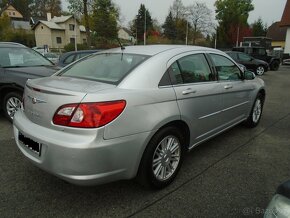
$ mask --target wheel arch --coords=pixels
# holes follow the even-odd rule
[[[3,101],[3,100],[6,94],[10,92],[17,91],[15,92],[20,92],[22,95],[24,91],[23,87],[21,87],[15,84],[10,84],[12,85],[5,85],[0,87],[0,102],[2,105]]]
[[[173,127],[178,129],[180,134],[184,137],[184,142],[182,143],[186,146],[183,146],[182,151],[183,149],[183,156],[186,149],[187,151],[189,146],[190,140],[190,130],[188,126],[184,121],[180,120],[173,120],[163,125],[154,132],[151,136],[143,150],[142,153],[140,160],[138,164],[138,167],[134,168],[136,169],[135,174],[135,179],[141,184],[146,187],[149,187],[148,184],[146,186],[144,182],[146,179],[146,175],[148,175],[145,168],[147,164],[148,156],[147,149],[152,149],[152,145],[150,148],[150,143],[158,133],[164,129],[169,127]],[[174,179],[176,175],[172,178]],[[172,181],[168,182],[171,183],[171,182]]]
[[[166,124],[159,128],[157,132],[164,128],[171,126],[175,127],[181,130],[180,133],[181,131],[181,133],[184,137],[184,144],[186,148],[189,148],[190,138],[190,131],[189,126],[186,124],[187,123],[181,120],[175,120],[173,121],[172,121]]]
[[[146,149],[148,145],[148,144],[155,135],[161,130],[167,127],[172,126],[177,128],[180,129],[180,133],[184,136],[184,139],[185,149],[188,149],[190,145],[190,131],[189,127],[186,122],[185,122],[181,120],[172,120],[161,126],[153,133],[155,134],[150,135],[150,138],[146,141],[146,145],[144,145],[139,157],[140,157],[136,171],[136,173],[139,171],[140,165]]]
[[[264,104],[264,101],[265,103],[266,93],[265,89],[261,89],[258,91],[258,95],[261,94],[263,102]]]

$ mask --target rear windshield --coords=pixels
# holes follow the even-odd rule
[[[73,77],[98,81],[108,83],[114,84],[118,84],[129,72],[148,58],[149,56],[133,54],[109,53],[103,54],[97,54],[86,58],[74,64],[60,72],[59,76]]]

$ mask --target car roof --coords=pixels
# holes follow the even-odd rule
[[[19,43],[9,42],[0,42],[0,47],[24,47],[25,49],[26,46]]]
[[[86,54],[84,53],[90,54],[95,53],[100,51],[102,50],[81,50],[77,51],[74,51],[66,52],[60,55],[60,62],[61,62],[69,56],[75,54]]]
[[[71,51],[63,53],[63,55],[67,54],[65,55],[74,54],[89,53],[94,53],[99,51],[101,50],[81,50],[77,51]]]
[[[225,53],[241,53],[246,54],[246,53],[239,51],[225,51]]]
[[[248,56],[252,56],[251,55],[241,51],[225,51],[226,54],[243,54]]]
[[[140,46],[128,46],[123,48],[125,49],[117,48],[111,49],[100,52],[103,53],[127,53],[144,55],[153,56],[164,52],[176,50],[182,50],[183,52],[190,51],[216,51],[216,50],[209,48],[196,46],[180,45],[148,45],[144,46],[142,45]]]

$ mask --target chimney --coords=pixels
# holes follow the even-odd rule
[[[52,19],[51,15],[52,17],[51,13],[47,13],[47,21],[50,21]]]

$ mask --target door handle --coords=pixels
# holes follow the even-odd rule
[[[225,85],[224,88],[226,89],[230,89],[234,87],[231,85]]]
[[[192,93],[196,93],[196,90],[188,89],[181,92],[183,93],[181,94],[185,95],[192,94]]]

